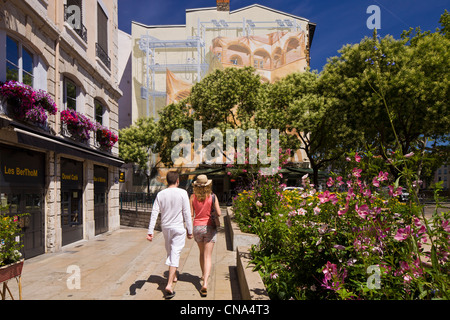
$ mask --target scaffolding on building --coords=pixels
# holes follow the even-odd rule
[[[206,55],[206,49],[205,42],[207,30],[234,30],[241,31],[243,36],[250,36],[254,34],[254,30],[258,29],[275,30],[302,31],[302,27],[296,19],[278,19],[274,21],[253,21],[245,18],[241,21],[229,21],[213,19],[209,21],[202,21],[198,20],[197,35],[179,40],[161,40],[148,34],[142,35],[139,41],[139,48],[145,55],[144,61],[145,71],[145,85],[141,86],[141,98],[146,100],[147,116],[153,115],[154,118],[157,119],[155,98],[164,98],[168,94],[164,91],[156,91],[156,73],[163,73],[167,70],[174,72],[197,73],[197,82],[201,80],[209,70],[210,66],[205,59]],[[171,64],[166,61],[163,63],[156,61],[156,50],[168,50],[170,48],[183,48],[192,49],[197,55],[193,58],[187,58],[185,63]],[[150,114],[150,98],[152,101],[153,112]]]

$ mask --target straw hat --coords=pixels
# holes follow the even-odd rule
[[[196,179],[196,181],[192,184],[195,186],[207,186],[211,184],[212,182],[212,180],[207,178],[207,176],[205,175],[199,175]]]

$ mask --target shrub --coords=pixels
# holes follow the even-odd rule
[[[25,215],[15,216],[10,216],[6,214],[7,207],[2,206],[0,208],[0,267],[6,265],[19,261],[23,257],[20,251],[24,245],[18,240],[21,230],[19,224],[19,218]]]
[[[257,188],[242,193],[237,196],[233,205],[236,219],[245,224],[251,222],[252,226],[248,230],[258,234],[262,242],[252,249],[253,260],[264,281],[271,299],[426,299],[450,297],[450,263],[448,257],[450,237],[449,212],[439,215],[435,213],[431,219],[425,219],[420,206],[413,203],[400,203],[398,198],[402,188],[391,183],[387,173],[379,172],[377,176],[366,181],[361,180],[362,171],[356,165],[347,177],[333,175],[327,182],[327,190],[318,193],[305,175],[302,189],[279,192],[279,188],[267,188],[265,192],[273,191],[271,196],[259,197]],[[258,200],[261,204],[260,209],[254,208]],[[265,199],[272,201],[266,204]]]

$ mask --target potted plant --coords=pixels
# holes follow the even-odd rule
[[[68,109],[61,112],[61,119],[71,137],[82,142],[87,142],[90,138],[90,131],[93,131],[95,127],[91,120],[84,115],[72,109]]]
[[[113,146],[118,140],[118,136],[106,127],[98,123],[96,123],[95,131],[96,133],[96,141],[100,147],[101,148],[105,150],[110,151]]]
[[[0,210],[0,283],[21,275],[24,260],[20,251],[22,249],[23,245],[20,240],[20,234],[21,230],[19,220],[25,214],[13,216],[6,215],[7,207],[1,205]]]

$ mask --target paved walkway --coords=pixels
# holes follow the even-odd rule
[[[164,299],[164,289],[167,281],[168,269],[165,264],[166,254],[162,232],[155,232],[153,243],[146,240],[147,229],[123,227],[120,230],[100,235],[89,241],[81,241],[64,247],[61,252],[45,254],[25,261],[22,276],[22,299],[29,300],[159,300]],[[201,287],[200,279],[199,250],[194,240],[186,239],[186,245],[181,256],[178,279],[174,288],[176,295],[172,300],[236,300],[240,299],[236,270],[236,252],[229,251],[222,217],[222,226],[219,230],[217,241],[213,253],[213,264],[207,297],[201,297],[199,291]],[[16,280],[10,280],[9,285],[15,299],[19,298]],[[79,270],[80,288],[69,289],[77,284],[75,277],[77,269]]]

